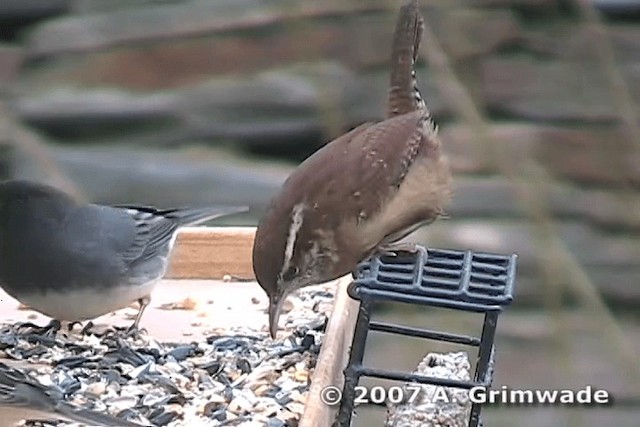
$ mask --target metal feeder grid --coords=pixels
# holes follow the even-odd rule
[[[512,303],[517,258],[515,254],[510,256],[475,252],[425,248],[418,245],[415,253],[401,251],[394,255],[377,255],[359,264],[348,290],[350,297],[359,300],[360,304],[348,364],[346,368],[342,402],[334,426],[349,427],[354,410],[355,388],[363,376],[441,386],[470,389],[476,386],[489,387],[492,382],[494,358],[494,341],[498,317],[504,307]],[[478,347],[478,359],[473,381],[462,381],[431,377],[412,373],[370,368],[362,365],[369,330]],[[370,320],[372,303],[382,301],[390,301],[432,306],[485,314],[481,337],[476,337],[397,325]],[[468,427],[477,427],[481,424],[480,417],[481,405],[472,404]]]

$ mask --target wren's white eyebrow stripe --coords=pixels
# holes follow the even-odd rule
[[[303,214],[305,207],[305,203],[301,203],[294,206],[292,210],[291,223],[287,237],[282,268],[279,275],[281,275],[288,270],[292,258],[297,235],[303,223]]]

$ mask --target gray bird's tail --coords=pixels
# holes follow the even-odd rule
[[[400,9],[394,32],[392,45],[391,66],[390,86],[387,117],[389,118],[419,110],[427,111],[427,107],[418,88],[415,70],[414,66],[417,58],[424,26],[424,22],[419,10],[418,0],[408,0]]]
[[[0,425],[4,425],[3,420],[2,409],[8,407],[20,409],[28,415],[30,411],[35,413],[42,414],[51,419],[57,419],[61,418],[71,421],[83,423],[90,426],[127,427],[145,427],[141,424],[135,423],[95,411],[82,408],[66,402],[63,391],[56,386],[45,386],[23,371],[0,362]]]
[[[161,210],[156,213],[176,222],[181,226],[195,225],[224,216],[245,212],[246,212],[250,209],[245,206],[228,206],[224,207],[212,207],[194,208]]]

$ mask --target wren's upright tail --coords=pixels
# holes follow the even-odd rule
[[[394,32],[392,47],[390,86],[387,117],[390,118],[421,109],[427,111],[426,105],[419,91],[414,66],[417,58],[424,25],[423,19],[419,11],[418,0],[408,0],[400,9]]]

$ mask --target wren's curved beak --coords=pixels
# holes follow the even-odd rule
[[[286,297],[280,293],[276,293],[269,297],[269,306],[268,310],[269,316],[269,329],[271,338],[275,339],[277,333],[278,327],[278,323],[283,303]]]

